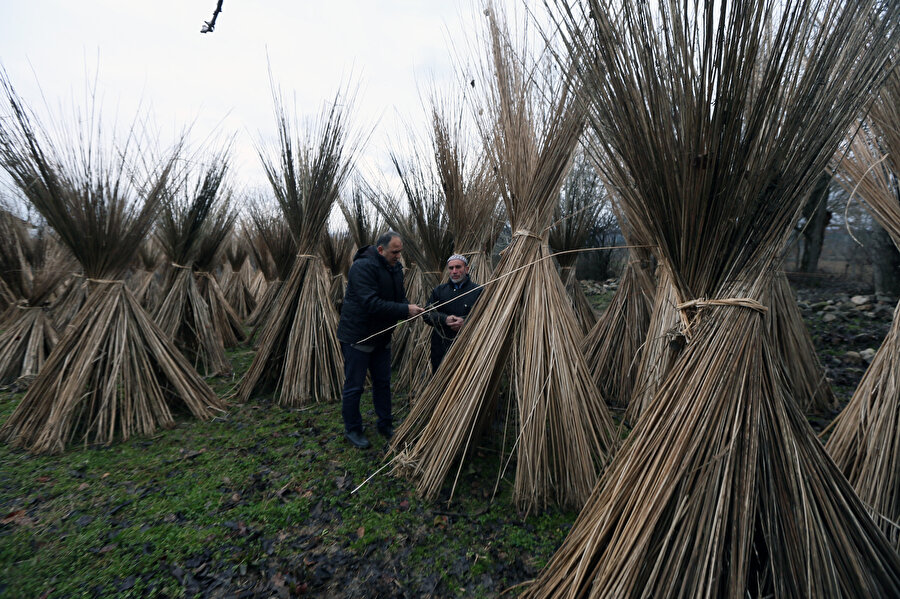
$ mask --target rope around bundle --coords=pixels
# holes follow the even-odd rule
[[[543,241],[543,236],[537,234],[529,230],[525,229],[519,229],[513,233],[511,237],[514,238],[519,236],[523,236],[530,237]]]
[[[680,333],[685,339],[690,340],[693,326],[697,322],[698,314],[692,319],[687,316],[686,311],[690,309],[697,309],[699,314],[700,309],[711,306],[734,307],[749,309],[757,312],[761,315],[765,315],[768,311],[768,307],[765,306],[758,301],[750,298],[736,298],[714,299],[709,300],[704,298],[701,298],[680,303],[675,306],[679,313],[682,323],[682,329]]]
[[[749,298],[737,298],[715,299],[709,300],[702,298],[676,304],[676,308],[681,311],[693,308],[700,309],[709,306],[741,307],[754,310],[762,314],[768,313],[768,308],[756,300]]]

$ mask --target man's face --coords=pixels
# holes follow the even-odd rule
[[[455,283],[459,283],[469,273],[469,267],[461,260],[456,259],[449,261],[447,267],[449,271],[450,280]]]
[[[402,251],[402,246],[403,246],[401,238],[397,237],[393,237],[388,244],[387,247],[382,246],[378,246],[377,250],[386,260],[389,266],[394,266],[399,259]]]

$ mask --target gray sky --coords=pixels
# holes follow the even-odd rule
[[[454,51],[447,40],[472,37],[476,11],[471,0],[268,0],[225,0],[214,33],[200,35],[200,27],[212,14],[216,0],[84,0],[0,0],[0,59],[18,92],[33,109],[41,107],[40,89],[51,108],[71,106],[72,99],[84,106],[85,81],[97,74],[104,113],[117,112],[128,122],[142,101],[164,131],[174,133],[193,121],[191,140],[201,141],[215,132],[235,133],[235,181],[245,184],[260,184],[263,178],[252,142],[274,135],[275,126],[267,70],[267,53],[277,83],[301,116],[314,115],[348,80],[359,84],[355,121],[361,129],[374,130],[363,160],[363,168],[370,171],[387,165],[388,142],[399,131],[397,115],[410,122],[424,121],[418,89],[427,89],[433,79],[441,86],[456,85],[451,58],[455,52],[465,52],[465,41]]]

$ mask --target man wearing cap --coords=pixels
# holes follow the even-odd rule
[[[436,371],[444,356],[463,325],[471,310],[473,305],[482,292],[482,287],[471,280],[468,275],[469,269],[468,261],[463,255],[455,254],[448,259],[449,281],[434,288],[428,301],[428,306],[441,305],[437,309],[426,312],[423,316],[425,322],[433,327],[431,338],[431,358],[432,372]]]
[[[424,310],[416,304],[408,303],[404,289],[402,266],[399,261],[403,246],[401,238],[397,232],[389,231],[379,237],[375,246],[364,246],[355,254],[348,276],[348,282],[337,332],[343,353],[345,378],[342,395],[342,414],[346,437],[356,448],[365,449],[371,445],[363,432],[363,423],[359,406],[367,371],[371,375],[373,403],[377,417],[377,429],[380,434],[389,439],[393,436],[390,378],[390,343],[394,325],[401,320],[416,316]]]

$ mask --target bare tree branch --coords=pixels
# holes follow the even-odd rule
[[[204,21],[204,24],[201,28],[201,33],[210,33],[214,31],[216,20],[218,15],[222,12],[222,8],[223,0],[218,0],[217,5],[213,13],[212,19],[208,21]]]

